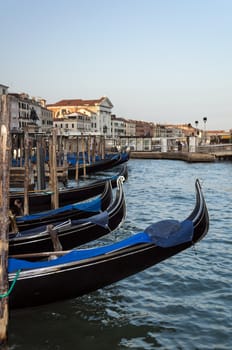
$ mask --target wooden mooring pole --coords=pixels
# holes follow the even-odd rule
[[[57,136],[56,131],[53,127],[52,132],[52,140],[49,157],[50,163],[50,180],[52,193],[51,198],[51,206],[53,209],[57,209],[59,206],[59,193],[58,189],[57,172],[57,161],[56,152]]]
[[[78,183],[79,175],[79,139],[77,135],[77,146],[76,144],[77,148],[77,157],[76,162],[75,175],[75,179]]]
[[[91,164],[91,137],[89,134],[87,138],[87,143],[88,157],[88,163]]]
[[[92,163],[95,163],[96,151],[96,137],[94,134],[92,144]]]
[[[86,177],[86,165],[85,150],[85,139],[83,135],[81,139],[82,146],[82,150],[83,166],[83,176]]]
[[[37,135],[36,142],[36,159],[37,179],[37,189],[39,190],[43,190],[46,188],[45,169],[45,152],[46,146],[45,141],[42,137],[41,135]]]
[[[9,99],[8,95],[1,95],[0,114],[0,349],[6,349],[7,347],[8,318],[9,318],[8,301],[8,253],[8,241],[9,219],[9,173],[10,165],[9,167],[10,159],[10,145],[9,128],[10,122]]]
[[[29,192],[28,194],[29,188],[29,141],[28,132],[27,128],[26,128],[24,136],[24,164],[25,171],[24,186],[24,215],[28,215],[29,213]]]

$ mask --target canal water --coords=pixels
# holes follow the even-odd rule
[[[105,244],[125,237],[142,230],[153,222],[169,218],[181,220],[188,216],[195,204],[195,192],[194,183],[196,178],[200,179],[210,215],[210,227],[208,235],[194,247],[144,271],[103,289],[82,297],[45,306],[28,309],[11,311],[9,326],[9,348],[13,350],[68,350],[72,349],[87,350],[123,350],[132,349],[141,350],[166,349],[174,350],[211,349],[219,350],[232,349],[232,270],[231,266],[232,254],[232,220],[231,216],[232,184],[231,178],[232,170],[232,162],[201,163],[191,164],[179,161],[159,160],[132,160],[128,162],[129,177],[124,186],[127,205],[127,215],[124,223],[116,232],[104,238]]]

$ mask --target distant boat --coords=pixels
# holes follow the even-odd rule
[[[45,304],[69,298],[74,298],[91,292],[139,272],[168,258],[188,248],[200,240],[207,234],[209,226],[209,219],[207,209],[199,181],[196,179],[196,203],[194,209],[187,219],[181,222],[174,220],[166,220],[155,223],[151,225],[143,231],[128,238],[110,245],[89,249],[77,249],[67,252],[61,252],[56,254],[60,256],[50,261],[49,258],[55,252],[49,252],[37,254],[37,258],[43,259],[47,258],[47,260],[39,261],[31,261],[25,260],[28,256],[23,256],[22,260],[18,258],[9,258],[9,278],[10,284],[14,283],[13,290],[9,297],[9,304],[11,308],[19,308]]]
[[[80,166],[79,164],[78,173],[81,177],[84,173],[84,168],[86,173],[86,174],[90,174],[110,169],[123,163],[128,161],[129,159],[129,153],[124,152],[126,153],[118,153],[110,155],[107,157],[103,159],[97,160],[96,162],[92,163],[86,163],[84,167],[83,162]],[[68,169],[68,176],[69,178],[73,178],[75,176],[76,172],[76,166],[69,166]]]

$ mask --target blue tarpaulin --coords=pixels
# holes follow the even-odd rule
[[[72,204],[61,207],[60,208],[47,211],[19,217],[16,217],[16,223],[18,223],[28,221],[45,218],[51,216],[59,214],[68,211],[72,211],[77,210],[89,212],[98,212],[102,209],[101,208],[102,201],[100,197],[97,198],[92,200],[88,202]]]
[[[8,267],[8,271],[12,272],[25,269],[33,269],[59,265],[71,262],[77,261],[94,257],[105,254],[134,245],[142,243],[153,243],[164,248],[175,246],[192,240],[193,234],[193,222],[186,220],[180,223],[180,222],[173,220],[164,220],[151,225],[144,231],[126,239],[108,246],[79,250],[74,250],[56,259],[48,261],[31,262],[12,258],[9,259]]]

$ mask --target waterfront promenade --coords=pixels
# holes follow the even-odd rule
[[[196,153],[184,152],[155,152],[149,151],[151,152],[141,151],[132,151],[130,155],[131,158],[140,159],[164,159],[177,160],[181,160],[189,162],[214,162],[215,160],[215,156],[211,154]]]
[[[220,144],[218,145],[209,145],[198,147],[197,152],[191,152],[181,151],[169,152],[171,151],[165,152],[143,151],[131,151],[131,158],[142,159],[164,159],[177,160],[181,160],[189,162],[213,162],[219,160],[232,160],[232,144]]]

